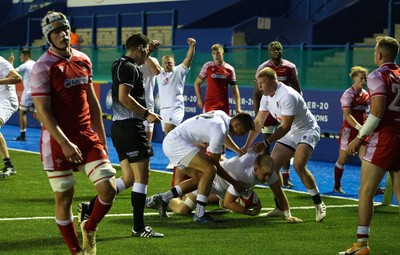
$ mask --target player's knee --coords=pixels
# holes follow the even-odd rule
[[[107,181],[104,181],[96,185],[96,189],[99,196],[101,200],[107,203],[113,203],[114,200],[116,195],[115,178],[111,178]]]
[[[301,162],[294,162],[293,165],[294,168],[299,175],[303,175],[306,171],[306,169],[305,165]]]
[[[209,178],[215,179],[214,178],[217,172],[215,167],[213,166],[215,165],[210,164],[205,168],[204,169],[203,174]]]

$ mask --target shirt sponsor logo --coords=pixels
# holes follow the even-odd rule
[[[69,79],[65,79],[64,83],[64,87],[69,88],[76,85],[87,84],[89,80],[89,78],[87,77],[74,77],[76,78]]]
[[[225,75],[221,74],[213,74],[215,73],[211,74],[211,78],[220,79],[226,79],[229,78]]]

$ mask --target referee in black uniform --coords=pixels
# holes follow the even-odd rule
[[[156,232],[144,224],[144,208],[149,178],[150,164],[149,158],[154,155],[152,146],[147,137],[143,121],[146,120],[151,123],[159,123],[162,119],[157,113],[149,112],[146,108],[143,75],[138,66],[144,63],[151,53],[158,45],[153,44],[146,36],[140,33],[135,33],[126,40],[126,55],[116,60],[112,66],[112,87],[113,109],[113,122],[111,132],[112,140],[118,154],[122,172],[122,180],[119,184],[121,188],[119,191],[129,187],[133,184],[131,196],[131,200],[133,212],[133,223],[132,236],[137,237],[157,238],[165,235]]]

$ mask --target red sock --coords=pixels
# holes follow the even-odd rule
[[[97,196],[96,200],[95,201],[92,213],[85,225],[86,232],[87,231],[94,231],[99,223],[112,207],[112,203],[108,204],[100,200],[101,199]]]
[[[79,244],[78,237],[76,230],[75,225],[73,222],[73,219],[69,224],[65,225],[62,225],[57,222],[57,220],[56,220],[59,230],[71,253],[71,254],[75,254],[77,252],[81,250],[81,248]]]
[[[361,226],[359,225],[357,230],[357,234],[358,242],[367,242],[369,237],[370,231],[370,227],[368,226]]]
[[[339,164],[336,161],[334,172],[334,176],[335,184],[334,186],[337,190],[340,186],[341,188],[341,179],[343,174],[344,168],[344,166]]]
[[[282,172],[282,178],[285,180],[289,179],[290,175],[290,173],[288,172]]]

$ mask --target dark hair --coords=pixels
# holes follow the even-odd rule
[[[27,56],[30,58],[31,57],[31,53],[29,49],[28,48],[24,48],[20,50],[20,54],[24,54],[22,55]]]
[[[254,130],[255,128],[254,120],[253,119],[250,114],[249,114],[245,112],[239,112],[241,113],[237,113],[232,119],[234,119],[238,121],[246,130]]]
[[[134,33],[126,39],[126,49],[129,50],[133,50],[137,48],[142,45],[143,47],[147,47],[147,46],[150,42],[150,41],[147,36],[146,36],[141,33]]]

